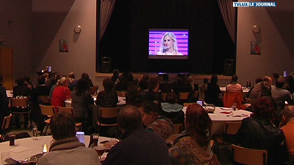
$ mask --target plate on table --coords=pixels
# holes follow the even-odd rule
[[[223,110],[231,110],[231,108],[223,107],[220,108]]]

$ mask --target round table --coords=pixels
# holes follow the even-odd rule
[[[211,118],[212,122],[211,135],[219,135],[223,134],[225,121],[226,122],[235,121],[241,121],[245,118],[250,116],[252,112],[244,110],[239,110],[233,111],[232,108],[216,107],[214,113],[208,113],[210,118]],[[186,112],[186,108],[188,107],[184,107],[183,110],[184,114]]]
[[[37,140],[33,140],[33,138],[31,137],[27,138],[17,139],[15,141],[15,145],[13,146],[9,146],[9,141],[4,142],[0,143],[0,153],[6,152],[10,152],[12,158],[16,160],[25,160],[25,159],[30,157],[31,156],[42,153],[43,149],[42,146],[45,144],[49,145],[48,146],[48,151],[50,145],[53,141],[52,136],[39,136]],[[87,135],[86,134],[84,139],[85,141],[85,146],[88,147],[90,138],[91,137]],[[107,140],[111,141],[109,140],[112,138],[105,137],[101,137],[100,135],[99,140],[99,142]],[[2,165],[2,161],[0,161],[0,165]]]

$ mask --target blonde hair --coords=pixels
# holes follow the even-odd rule
[[[57,85],[65,85],[66,82],[70,80],[66,77],[62,77],[57,81]]]

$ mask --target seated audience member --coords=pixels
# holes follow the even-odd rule
[[[216,106],[222,106],[222,98],[220,97],[221,93],[219,86],[217,83],[218,81],[218,76],[216,75],[212,75],[211,78],[210,83],[208,83],[207,88],[205,95],[205,102],[210,104],[214,104]]]
[[[64,107],[65,105],[65,101],[67,98],[71,98],[71,92],[69,88],[68,89],[69,79],[65,77],[62,77],[57,83],[58,85],[54,90],[52,97],[52,100],[51,105],[55,106],[57,109],[57,105],[58,106]]]
[[[13,97],[30,97],[30,92],[31,92],[29,87],[24,84],[24,78],[22,77],[17,77],[15,81],[17,85],[13,87]],[[21,127],[19,121],[20,114],[16,114],[15,117],[15,124],[17,128],[19,128]],[[27,128],[28,124],[28,114],[25,114],[24,117],[24,128]],[[10,110],[13,112],[20,112],[24,110],[22,108],[14,107]]]
[[[24,76],[24,84],[30,88],[31,91],[34,87],[34,86],[30,77],[28,76]]]
[[[123,72],[118,78],[117,82],[114,87],[114,90],[119,91],[125,91],[127,90],[128,80],[128,76],[129,72],[127,71],[123,71]]]
[[[285,164],[288,160],[288,155],[287,148],[283,131],[275,126],[272,121],[274,116],[275,108],[276,107],[275,102],[272,98],[268,97],[262,97],[258,98],[253,106],[253,116],[243,119],[241,126],[237,134],[237,140],[241,146],[248,148],[257,149],[264,149],[268,151],[268,165]]]
[[[50,128],[52,133],[52,136],[54,140],[52,144],[50,145],[49,152],[41,157],[38,161],[38,164],[43,165],[53,165],[62,164],[79,165],[83,164],[92,165],[99,165],[100,163],[96,151],[92,149],[85,147],[85,144],[79,142],[78,138],[74,135],[76,134],[75,129],[75,121],[74,117],[70,114],[66,112],[61,112],[52,116],[50,124]]]
[[[261,82],[260,82],[256,84],[251,88],[251,90],[249,92],[248,97],[251,104],[251,105],[255,105],[254,104],[256,100],[256,99],[260,97],[261,89]],[[262,81],[263,81],[267,82],[270,86],[272,85],[272,81],[271,77],[267,76],[265,76]]]
[[[139,102],[142,102],[147,100],[152,101],[157,101],[159,100],[158,93],[159,86],[159,82],[157,78],[149,78],[148,85],[148,91],[144,92],[145,93],[140,92],[139,97]]]
[[[171,93],[171,92],[166,95],[166,102],[161,103],[162,113],[162,115],[167,117],[172,120],[172,121],[174,124],[179,123],[183,123],[184,125],[184,112],[181,110],[183,109],[183,105],[177,103],[177,97],[175,93]]]
[[[133,85],[131,86],[129,86],[127,91],[126,98],[126,104],[129,105],[133,105],[138,107],[139,104],[138,99],[139,92],[137,86]]]
[[[1,130],[2,132],[1,128],[3,127],[1,127],[5,116],[9,114],[8,106],[9,102],[9,100],[6,93],[6,89],[3,85],[4,80],[2,75],[0,75],[0,133],[2,133]]]
[[[114,69],[113,71],[113,75],[112,75],[111,79],[114,85],[115,83],[116,85],[119,75],[119,70],[118,69]]]
[[[172,92],[172,84],[170,80],[169,79],[169,75],[167,74],[163,74],[162,76],[162,80],[164,80],[160,83],[159,88],[160,89],[162,93],[167,93]]]
[[[55,77],[51,77],[50,79],[47,79],[46,84],[47,88],[48,86],[50,90],[49,94],[49,98],[52,98],[54,90],[58,85],[58,81],[63,77],[62,74],[59,73],[58,75],[57,73],[53,76]],[[50,82],[49,84],[47,83]]]
[[[224,107],[232,107],[232,105],[236,104],[237,108],[240,109],[245,109],[245,106],[243,104],[243,93],[241,84],[237,83],[238,77],[237,75],[233,75],[232,78],[231,82],[226,87],[226,91],[224,95],[223,100]]]
[[[113,86],[113,83],[111,79],[107,78],[103,80],[103,84],[104,90],[99,92],[97,96],[96,103],[98,105],[102,107],[116,107],[116,105],[118,102],[118,97],[116,91],[114,91],[112,90]]]
[[[233,75],[232,78],[231,82],[226,87],[226,91],[229,92],[234,92],[232,93],[236,92],[240,92],[243,93],[241,84],[238,83],[237,80],[238,82],[238,77],[237,75]]]
[[[277,104],[277,108],[276,115],[279,116],[280,116],[280,114],[284,108],[285,104],[285,100],[286,102],[287,100],[288,104],[292,105],[293,103],[292,97],[289,91],[283,88],[285,82],[285,78],[284,78],[280,76],[276,81],[276,83],[274,87],[273,85],[271,92],[273,97]]]
[[[281,126],[282,125],[281,129],[283,130],[286,140],[287,148],[288,146],[288,151],[290,156],[294,156],[294,131],[293,133],[294,127],[294,106],[292,105],[288,106],[285,106],[285,108],[282,113],[283,117],[282,122]]]
[[[272,73],[272,85],[275,85],[278,78],[280,77],[278,73]]]
[[[75,78],[75,74],[72,72],[70,72],[68,76],[69,80],[69,86],[68,86],[71,91],[77,86],[78,79],[77,81]]]
[[[174,134],[174,127],[173,122],[169,119],[165,117],[160,115],[159,107],[160,106],[151,101],[145,101],[139,109],[141,113],[143,122],[146,127],[146,131],[147,130],[158,133],[163,139],[166,139],[173,134]]]
[[[78,80],[76,88],[71,92],[72,102],[73,112],[76,122],[91,121],[92,117],[92,114],[91,105],[94,105],[94,101],[89,91],[89,89],[87,83],[88,83],[85,79],[82,79]]]
[[[171,143],[171,147],[169,150],[170,159],[172,165],[193,164],[197,164],[202,165],[206,164],[213,165],[220,165],[220,164],[217,158],[213,153],[210,146],[210,133],[212,122],[209,116],[202,106],[198,104],[194,104],[187,107],[185,123],[187,129],[180,134],[171,136],[167,141]]]
[[[142,120],[141,115],[137,107],[131,105],[127,105],[121,109],[118,115],[118,124],[120,129],[123,133],[122,137],[122,141],[118,143],[113,147],[110,150],[105,161],[101,164],[106,165],[126,165],[130,164],[145,165],[170,165],[168,154],[168,150],[166,145],[163,139],[157,134],[143,129],[142,124]]]
[[[86,80],[88,82],[88,86],[91,87],[93,87],[93,85],[92,81],[87,73],[82,73],[81,78]]]
[[[208,79],[206,78],[203,79],[203,83],[199,88],[200,92],[199,97],[200,95],[199,100],[205,100],[205,94],[207,89]]]

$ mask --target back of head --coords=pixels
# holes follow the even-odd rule
[[[279,78],[279,74],[278,73],[274,73],[273,72],[272,77],[277,80]]]
[[[39,76],[38,79],[38,84],[45,84],[45,78],[42,74],[42,76]]]
[[[103,86],[105,90],[105,91],[109,91],[112,90],[112,89],[114,85],[112,80],[108,78],[107,78],[103,80]]]
[[[271,85],[269,85],[269,83],[265,81],[262,81],[261,84],[260,88],[261,86],[261,92],[260,97],[263,96],[271,96]]]
[[[76,88],[77,90],[76,95],[79,96],[84,92],[88,90],[89,90],[88,81],[84,79],[83,80],[82,78],[78,80]]]
[[[173,104],[177,102],[177,97],[175,93],[171,92],[169,93],[167,93],[166,97],[166,101],[171,104]]]
[[[142,117],[140,112],[138,108],[134,106],[130,105],[127,105],[120,109],[117,119],[119,127],[123,132],[125,132],[129,130],[137,129],[138,128],[142,128]]]
[[[287,120],[288,120],[294,117],[294,106],[292,105],[289,105],[285,106],[285,107],[282,113],[283,115],[284,116],[285,116]]]
[[[208,78],[204,78],[203,81],[203,83],[208,83],[209,79],[208,81]]]
[[[139,83],[139,86],[141,90],[142,91],[148,89],[148,81],[147,81],[143,79],[143,81],[142,79]]]
[[[192,104],[187,107],[185,123],[186,125],[186,129],[190,134],[191,132],[191,136],[195,138],[199,145],[204,146],[208,145],[209,143],[209,136],[212,123],[212,122],[209,116],[202,106],[198,104]]]
[[[266,81],[267,82],[271,85],[272,85],[272,78],[269,76],[265,76],[262,81]]]
[[[22,86],[20,85],[24,85],[24,77],[20,76],[21,77],[17,77],[15,81],[17,85]]]
[[[141,108],[143,109],[144,113],[149,114],[152,112],[153,112],[153,113],[158,115],[160,112],[159,105],[156,104],[152,101],[151,101],[147,100],[149,101],[144,101],[140,107]]]
[[[50,127],[52,134],[52,135],[55,140],[60,140],[70,138],[75,136],[75,121],[74,117],[70,114],[66,112],[61,112],[54,114],[51,119]]]
[[[62,86],[66,85],[66,83],[70,80],[66,77],[62,77],[57,81],[57,85],[61,85],[59,86],[63,85]]]
[[[276,80],[276,82],[275,86],[278,88],[283,88],[283,87],[285,83],[285,78],[281,76]]]
[[[150,78],[148,82],[148,88],[151,90],[157,89],[155,88],[158,86],[159,82],[157,78]]]
[[[81,78],[88,79],[89,79],[89,75],[86,73],[82,73]]]
[[[232,78],[232,82],[237,82],[238,80],[238,76],[237,75],[233,75]]]
[[[216,75],[212,75],[211,78],[210,82],[214,84],[216,84],[218,81],[218,76]]]
[[[119,70],[118,69],[114,69],[113,71],[113,75],[118,76],[119,76]]]
[[[253,106],[253,112],[254,112],[253,116],[258,118],[271,119],[272,119],[277,106],[276,103],[272,97],[259,97],[255,102]]]
[[[139,93],[138,88],[137,90],[137,86],[133,85],[132,85],[128,87],[127,92],[127,98],[128,100],[126,101],[136,101],[138,97]]]
[[[72,72],[71,71],[68,75],[69,78],[75,79],[75,74]]]
[[[148,74],[144,74],[142,80],[144,80],[148,82],[149,78],[149,75]]]

